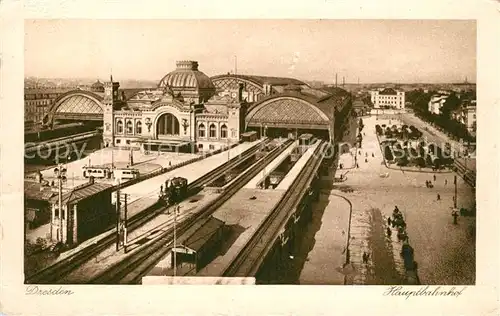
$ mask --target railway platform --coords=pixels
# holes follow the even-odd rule
[[[174,221],[174,216],[173,207],[168,210],[161,213],[145,224],[131,232],[127,238],[127,254],[122,245],[119,251],[116,251],[116,244],[111,245],[92,260],[90,260],[74,271],[64,277],[60,282],[74,284],[84,283],[93,277],[105,271],[115,264],[123,260],[131,252],[136,248],[151,240],[172,226]],[[180,203],[180,210],[177,216],[177,222],[180,223],[188,217],[199,212],[207,205],[215,200],[219,194],[205,192],[205,194],[198,194]]]
[[[121,192],[129,195],[129,201],[132,202],[142,198],[157,198],[160,190],[160,186],[164,185],[166,180],[175,177],[183,177],[188,180],[188,184],[193,182],[200,178],[212,170],[226,163],[227,161],[240,155],[245,151],[261,142],[261,139],[250,143],[243,143],[227,151],[222,152],[216,155],[208,157],[202,160],[197,161],[166,173],[138,183],[122,190]]]
[[[260,225],[283,196],[284,191],[253,189],[243,188],[217,210],[212,216],[224,222],[229,232],[229,234],[221,246],[220,254],[205,267],[198,272],[197,276],[221,276],[224,270],[237,255],[253,235]]]
[[[303,154],[292,168],[285,176],[275,189],[277,190],[281,190],[285,191],[289,188],[302,170],[313,155],[319,145],[320,147],[320,142],[317,143],[309,147],[305,153]]]
[[[273,190],[253,189],[247,187],[241,190],[220,208],[213,216],[223,221],[231,228],[232,236],[228,237],[225,245],[223,245],[219,255],[206,266],[198,272],[197,276],[219,276],[223,274],[226,269],[250,240],[264,221],[284,196],[288,189],[311,158],[320,142],[310,147],[287,174],[278,188]]]
[[[298,141],[297,141],[288,148],[269,164],[257,175],[250,181],[244,186],[244,188],[251,189],[257,188],[258,184],[261,182],[283,162],[286,158],[286,157],[290,155],[298,145]]]

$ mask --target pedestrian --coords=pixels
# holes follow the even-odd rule
[[[358,151],[359,155],[361,155],[361,150]]]
[[[173,166],[171,165],[171,161],[169,161],[169,167]]]
[[[433,180],[436,181],[436,175],[433,175]]]
[[[367,157],[366,159],[365,157],[365,163],[369,162],[368,161]]]
[[[388,217],[387,223],[388,221],[388,226],[391,226],[391,217]]]
[[[456,209],[454,209],[452,213],[453,219],[454,217],[453,224],[457,225],[458,224],[457,220],[458,216],[458,213]]]
[[[357,162],[356,164],[356,168],[359,168],[359,164]]]
[[[369,259],[369,254],[365,252],[363,254],[363,263],[367,264]]]
[[[372,153],[372,157],[374,157],[374,153]]]
[[[447,179],[445,179],[445,185],[447,185]]]
[[[390,237],[391,237],[392,233],[391,229],[389,228],[391,227],[387,227],[386,232],[387,232],[387,236]]]
[[[440,194],[438,192],[437,197],[438,202],[440,199]]]
[[[160,185],[160,192],[163,192],[163,185]]]

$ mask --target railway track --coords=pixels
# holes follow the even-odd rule
[[[105,236],[98,243],[92,244],[78,252],[67,257],[27,277],[25,281],[26,284],[48,284],[55,283],[60,279],[68,274],[112,245],[116,240],[116,229],[111,229],[103,234]],[[188,185],[188,197],[204,186],[216,179],[222,173],[235,167],[254,155],[271,141],[267,139],[261,143],[245,151],[242,155],[235,157],[226,163],[209,172],[195,181]],[[168,208],[158,203],[139,213],[129,219],[129,230],[130,232],[140,227],[164,211]]]
[[[303,193],[310,185],[313,175],[315,175],[320,165],[322,160],[319,154],[323,147],[324,142],[321,142],[315,151],[310,160],[302,170],[279,202],[258,228],[251,238],[241,250],[235,258],[227,267],[224,271],[222,276],[229,277],[240,277],[255,276],[264,257],[272,247],[277,237],[277,230],[284,225],[290,216],[290,211],[295,209],[297,205],[300,201]]]
[[[170,250],[173,240],[173,228],[168,228],[156,238],[131,252],[129,256],[92,279],[89,283],[96,284],[135,284],[140,283],[142,276],[154,267]],[[176,231],[179,243],[203,225],[215,211],[237,192],[249,181],[258,174],[266,165],[277,157],[294,142],[288,139],[283,145],[277,147],[263,157],[237,177],[227,189],[214,201],[203,208],[200,212],[191,215],[185,220],[177,225]]]

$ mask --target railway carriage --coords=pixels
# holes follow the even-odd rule
[[[314,140],[313,135],[308,133],[309,134],[303,134],[298,137],[299,141],[299,144],[302,146],[308,146],[313,144],[314,142]]]
[[[91,178],[89,177],[104,179],[110,179],[112,174],[112,173],[111,169],[107,167],[91,166],[84,166],[83,169],[83,176],[86,178]]]
[[[257,132],[255,131],[249,131],[251,132],[246,132],[242,134],[241,135],[242,141],[245,142],[251,142],[256,141],[258,137],[257,136]]]
[[[137,169],[129,168],[125,168],[121,169],[117,169],[113,170],[113,174],[115,178],[122,179],[134,179],[138,177],[139,176],[139,172]]]

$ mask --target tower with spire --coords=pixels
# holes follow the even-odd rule
[[[115,128],[113,111],[116,106],[120,101],[118,90],[120,86],[118,82],[114,82],[112,74],[110,74],[110,81],[104,83],[104,97],[102,102],[104,106],[103,121],[104,124],[103,129],[103,138],[105,146],[114,147],[114,128]]]

